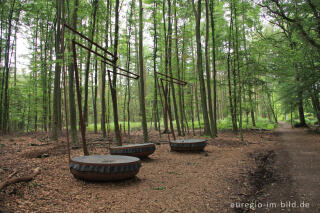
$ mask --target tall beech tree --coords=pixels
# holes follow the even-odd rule
[[[63,48],[62,44],[62,40],[63,36],[62,37],[63,29],[62,31],[63,26],[62,19],[64,19],[64,14],[65,10],[64,3],[62,0],[56,0],[56,18],[55,43],[56,61],[55,65],[54,84],[53,106],[53,119],[51,137],[52,140],[58,140],[58,132],[60,128],[61,124],[61,90],[60,86],[61,82],[60,80],[61,76],[61,65]]]
[[[201,4],[201,0],[198,0],[197,8],[195,5],[194,0],[189,0],[191,1],[195,19],[196,21],[195,31],[196,35],[197,55],[197,69],[200,86],[201,104],[202,108],[202,112],[204,123],[204,134],[207,135],[211,135],[211,130],[209,121],[207,105],[206,92],[204,79],[202,63],[202,50],[200,29],[201,11],[202,11]]]
[[[113,77],[111,81],[111,75],[109,71],[108,74],[110,84],[110,88],[112,100],[114,120],[115,136],[117,144],[117,145],[121,146],[122,145],[122,141],[121,136],[119,124],[118,107],[117,94],[116,90],[117,82],[117,67],[116,63],[114,63],[113,68]],[[113,53],[115,57],[118,57],[118,53],[119,33],[119,4],[120,4],[119,0],[116,0],[115,6],[115,10],[114,39],[114,53]]]
[[[140,82],[139,80],[140,86],[140,108],[142,119],[141,121],[144,139],[145,144],[147,141],[148,143],[148,137],[147,122],[146,118],[145,101],[145,89],[144,69],[143,50],[143,9],[142,0],[139,0],[139,66]]]

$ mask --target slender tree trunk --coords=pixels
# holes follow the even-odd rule
[[[313,89],[313,91],[310,91],[312,103],[314,109],[314,113],[318,121],[318,125],[320,125],[320,109],[319,96],[316,90]]]
[[[190,102],[191,106],[191,112],[192,126],[193,135],[195,135],[194,119],[194,115],[193,102],[193,89],[191,86],[191,104]]]
[[[121,135],[119,126],[118,111],[117,100],[116,83],[117,77],[116,70],[117,72],[116,63],[114,63],[113,70],[113,74],[112,85],[110,82],[110,86],[113,108],[114,122],[115,134],[117,145],[120,146],[122,145]],[[114,56],[118,57],[118,53],[119,31],[119,0],[116,0],[115,13],[115,24],[114,43]],[[111,82],[111,77],[109,72],[109,79]]]
[[[227,64],[228,80],[229,98],[230,110],[233,127],[233,131],[236,132],[237,132],[237,124],[234,107],[237,107],[233,105],[232,95],[231,76],[231,44],[233,25],[233,17],[232,6],[230,6],[231,15],[229,16],[231,17],[230,19],[229,34],[228,49]]]
[[[145,82],[144,75],[143,48],[143,11],[142,0],[139,0],[139,59],[140,87],[140,107],[142,119],[142,127],[143,131],[144,141],[146,144],[148,141],[148,137],[147,122],[146,118],[145,101],[145,88],[144,84]]]
[[[195,93],[194,91],[195,97],[196,109],[196,113],[198,121],[200,131],[200,135],[202,130],[200,115],[199,103],[198,105],[199,102],[198,97],[197,93],[198,95],[198,85],[196,81],[195,88]]]
[[[38,96],[37,92],[38,88],[37,89],[38,73],[37,75],[38,69],[37,57],[38,41],[38,30],[39,20],[37,20],[35,31],[34,46],[34,63],[33,67],[34,83],[34,106],[33,110],[35,114],[34,115],[34,131],[37,132],[38,112]]]
[[[135,0],[133,0],[130,5],[130,13],[128,21],[128,25],[127,42],[127,59],[126,66],[127,70],[130,70],[131,54],[131,41],[130,43],[131,38],[132,24],[133,19],[132,19],[135,6]],[[131,95],[130,78],[127,78],[127,93],[128,97],[127,104],[127,116],[128,134],[129,139],[130,137],[130,107]]]
[[[236,37],[235,41],[236,45],[235,51],[237,63],[237,68],[238,86],[238,93],[239,113],[239,127],[240,137],[242,142],[244,141],[242,129],[242,88],[241,73],[240,68],[239,49],[239,39],[238,26],[237,9],[237,5],[234,5],[235,26],[235,37]]]
[[[296,74],[296,78],[298,94],[297,93],[298,101],[298,109],[300,122],[300,126],[307,126],[305,119],[304,113],[303,100],[303,90],[300,85],[299,87],[300,78],[299,74],[298,67],[297,63],[294,63],[294,67]]]
[[[179,80],[181,79],[180,72],[179,52],[178,43],[178,27],[177,8],[177,4],[176,0],[174,0],[174,16],[175,34],[175,45],[176,63],[176,68]],[[178,85],[178,89],[179,105],[179,113],[177,109],[176,116],[177,122],[177,126],[179,126],[178,130],[178,134],[180,135],[185,135],[184,128],[183,113],[182,94],[181,85]],[[180,125],[178,125],[179,121],[178,115],[180,113],[180,119],[181,127],[180,134],[179,134]],[[175,96],[174,94],[174,98],[175,100]]]
[[[53,119],[51,137],[52,140],[58,140],[58,132],[61,120],[59,118],[60,115],[59,110],[61,109],[60,92],[61,88],[60,87],[60,82],[61,68],[60,61],[62,61],[62,51],[61,42],[62,34],[61,19],[63,15],[62,9],[64,12],[64,8],[63,1],[61,0],[56,0],[57,19],[56,24],[55,48],[57,62],[55,65],[54,89],[53,104]]]
[[[158,100],[158,89],[157,84],[158,86],[157,67],[157,61],[156,63],[157,57],[158,46],[157,29],[157,22],[156,18],[157,14],[157,3],[158,2],[154,1],[153,14],[153,20],[154,34],[153,41],[154,39],[153,46],[153,60],[154,78],[154,102],[153,106],[155,117],[154,115],[155,129],[160,131],[160,121],[159,117]]]
[[[189,134],[189,130],[188,119],[186,115],[185,102],[185,91],[183,88],[182,90],[180,85],[180,89],[179,97],[181,98],[182,106],[180,106],[181,116],[181,123],[184,123],[185,121],[186,128]],[[185,24],[184,22],[183,31],[182,36],[183,34],[182,43],[181,61],[181,76],[182,80],[185,80],[184,64],[185,58],[184,53],[185,55]],[[185,132],[184,133],[185,135]]]
[[[215,130],[215,125],[214,118],[212,102],[211,87],[211,77],[209,61],[209,19],[209,6],[208,1],[210,0],[205,0],[206,19],[206,27],[205,46],[205,59],[206,69],[207,85],[208,103],[209,114],[211,131],[211,137],[214,137],[213,130],[214,128]]]
[[[52,88],[51,90],[52,84],[52,64],[49,65],[48,76],[48,107],[48,127],[51,131],[52,127],[52,123],[51,120],[52,116],[51,99],[52,99],[51,94]],[[52,49],[51,47],[50,52],[49,60],[52,61],[53,55],[53,47]],[[51,40],[50,44],[53,44],[53,32],[51,36]]]
[[[212,46],[213,44],[212,53],[213,72],[213,122],[212,133],[215,138],[217,135],[217,96],[216,77],[216,72],[217,74],[216,67],[216,47],[215,30],[214,11],[214,5],[213,1],[215,0],[210,0],[210,15],[212,34]]]
[[[165,48],[165,74],[168,74],[168,41],[166,25],[165,12],[165,3],[166,1],[164,0],[162,5],[163,21],[164,32]],[[168,125],[168,107],[167,109],[168,104],[168,100],[164,97],[164,114],[163,112],[164,120],[164,129],[163,133],[167,133],[169,132]],[[168,88],[166,82],[165,90],[169,89]]]
[[[196,25],[195,29],[196,33],[197,55],[197,69],[200,86],[201,104],[204,123],[204,134],[207,135],[211,135],[211,131],[210,126],[208,114],[207,104],[206,95],[206,91],[204,79],[202,64],[202,56],[201,37],[200,30],[201,10],[201,0],[198,1],[197,11],[194,4],[194,0],[191,0],[196,21]]]
[[[98,61],[96,57],[95,62],[95,66],[94,79],[93,96],[93,102],[94,118],[94,132],[97,133],[98,133],[97,122],[97,100],[98,86],[97,82],[98,78]]]
[[[31,95],[30,86],[28,86],[28,108],[27,123],[27,132],[29,132],[31,117]],[[31,76],[32,76],[31,72],[30,75],[29,80],[33,79],[32,78]]]
[[[77,144],[79,143],[77,133],[77,127],[76,108],[75,100],[74,83],[74,66],[73,61],[70,57],[68,68],[69,74],[69,89],[68,87],[69,93],[69,99],[70,123],[71,143],[73,144]],[[77,30],[77,17],[79,2],[79,0],[74,0],[74,8],[72,18],[72,22],[71,27],[72,25],[73,29]],[[72,47],[71,46],[71,40],[69,43],[69,49],[71,52]]]
[[[44,57],[42,61],[43,66],[42,67],[42,78],[43,104],[43,123],[44,131],[47,132],[48,130],[48,68],[49,70],[47,61],[48,59],[48,49],[49,37],[51,32],[51,28],[49,31],[49,20],[47,20],[46,25],[45,41],[44,43],[42,52],[44,53]],[[48,6],[48,1],[47,3],[47,8]]]
[[[172,26],[171,7],[171,0],[167,0],[168,4],[168,63],[169,73],[171,77],[173,77],[172,66]],[[175,93],[175,89],[174,84],[172,78],[170,81],[172,96],[173,106],[174,110],[175,118],[178,134],[180,136],[181,136],[180,121],[179,122],[178,110]],[[171,107],[170,104],[169,107]]]
[[[88,93],[89,77],[90,61],[91,55],[90,51],[88,51],[86,64],[85,75],[85,83],[84,87],[85,91],[85,96],[84,103],[83,116],[85,124],[88,125]],[[98,0],[94,0],[93,3],[93,10],[91,30],[90,39],[93,40],[95,31],[96,19],[96,15],[98,7]],[[89,48],[91,51],[92,47],[92,43],[89,44]]]
[[[107,134],[106,133],[106,125],[105,127],[106,119],[106,93],[105,95],[106,87],[106,67],[107,65],[103,63],[102,65],[101,80],[101,129],[103,138],[106,138]],[[109,13],[110,7],[110,0],[107,0],[107,4],[106,21],[105,41],[106,50],[108,47],[109,38],[108,40],[109,31],[110,19]]]
[[[250,88],[252,87],[250,85],[249,88],[249,93],[248,91],[249,95],[250,111],[251,118],[252,124],[253,128],[254,127],[256,126],[255,119],[254,106],[252,98],[252,92]]]
[[[9,86],[9,75],[10,67],[9,60],[10,50],[11,34],[12,22],[15,4],[15,0],[13,0],[12,3],[9,15],[8,22],[8,27],[6,43],[5,52],[5,79],[4,77],[5,82],[4,95],[4,108],[2,116],[2,119],[0,116],[0,123],[2,120],[2,132],[5,134],[9,133],[8,132],[8,128],[9,108],[9,96],[8,92]],[[2,112],[1,108],[0,110],[0,114]]]

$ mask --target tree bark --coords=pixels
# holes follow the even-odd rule
[[[91,55],[90,51],[88,51],[86,64],[85,75],[85,86],[84,84],[85,94],[84,104],[83,115],[84,121],[88,126],[88,97],[89,77],[90,61]],[[94,0],[93,3],[93,7],[92,24],[91,33],[89,37],[92,41],[93,40],[95,31],[96,19],[96,15],[98,7],[98,0]],[[92,47],[92,43],[89,44],[89,48],[91,51]]]
[[[142,127],[143,131],[144,141],[146,144],[148,141],[148,137],[147,122],[146,118],[145,101],[145,93],[144,78],[143,51],[143,11],[142,0],[139,0],[139,63],[140,83],[140,107],[142,119]]]
[[[2,133],[6,134],[8,133],[8,129],[9,107],[9,96],[8,92],[9,86],[9,75],[10,67],[9,60],[10,50],[11,36],[12,32],[11,32],[13,16],[15,4],[15,2],[17,1],[13,0],[12,3],[9,15],[8,22],[8,27],[6,43],[5,52],[5,75],[4,79],[5,83],[4,94],[4,107],[3,112],[0,118],[0,124],[2,120]],[[0,115],[2,111],[0,108],[0,113]]]
[[[164,0],[162,4],[163,21],[164,33],[164,37],[165,43],[164,41],[165,49],[165,73],[167,76],[168,72],[168,41],[166,25],[165,12],[165,3],[166,1]],[[164,120],[164,129],[163,133],[167,133],[169,132],[168,125],[168,107],[167,109],[168,104],[168,100],[164,97],[164,114],[163,112]],[[165,90],[169,89],[168,88],[166,82]]]
[[[106,119],[106,96],[105,92],[106,88],[106,66],[108,66],[104,63],[103,63],[101,75],[101,129],[103,138],[106,138],[107,134],[106,133],[106,125],[105,127]],[[105,42],[105,46],[107,50],[108,47],[109,38],[108,40],[109,31],[109,26],[110,18],[109,14],[110,6],[110,0],[107,0],[107,4],[106,23]]]
[[[211,135],[211,131],[210,126],[208,114],[207,104],[206,95],[206,91],[203,73],[202,64],[202,56],[201,37],[200,30],[201,10],[201,0],[198,1],[197,11],[194,4],[194,0],[191,0],[195,18],[196,20],[196,25],[195,29],[196,33],[197,55],[197,70],[199,79],[200,87],[201,102],[203,118],[204,122],[204,134],[207,135]]]
[[[153,44],[153,62],[154,80],[154,102],[153,107],[155,116],[154,117],[155,129],[160,131],[159,132],[161,135],[159,114],[158,103],[158,89],[157,84],[158,86],[157,67],[157,61],[156,63],[157,57],[158,46],[157,29],[157,22],[156,18],[157,12],[157,3],[158,2],[154,1],[153,16],[153,25],[154,29]]]
[[[117,77],[117,73],[116,75],[117,68],[116,63],[114,63],[113,70],[113,76],[112,83],[110,83],[110,87],[112,99],[113,109],[114,120],[115,136],[118,147],[122,145],[121,135],[119,125],[118,111],[117,100],[116,83]],[[118,56],[118,52],[119,26],[119,0],[116,0],[115,13],[115,24],[114,43],[114,56],[116,57]],[[110,77],[111,77],[109,72],[109,81],[111,81]]]
[[[214,133],[213,129],[215,129],[215,125],[214,118],[212,102],[211,87],[211,77],[209,61],[209,19],[209,6],[208,1],[210,0],[205,0],[206,21],[206,27],[205,46],[205,58],[207,83],[208,104],[209,113],[210,125],[212,132],[211,130],[211,135],[212,139],[214,136],[213,131]]]
[[[77,144],[79,143],[77,133],[77,128],[76,109],[75,99],[74,84],[74,67],[73,60],[70,60],[68,68],[69,72],[69,99],[70,123],[71,143],[73,144]],[[79,0],[74,0],[74,7],[72,19],[72,25],[73,29],[77,30],[77,17],[79,2]],[[70,49],[71,51],[72,47],[71,41],[69,43],[69,51]]]
[[[180,68],[179,56],[178,39],[178,27],[177,8],[177,2],[178,1],[174,0],[174,16],[175,34],[175,45],[176,63],[176,68],[179,80],[181,79]],[[184,119],[182,118],[184,117],[183,110],[182,92],[181,85],[178,85],[178,89],[179,105],[179,109],[181,126],[180,135],[185,135]],[[180,125],[179,124],[178,133],[179,134]],[[177,115],[176,119],[179,119]],[[178,115],[178,112],[175,114]],[[178,127],[178,124],[177,125]]]
[[[52,140],[58,140],[58,132],[60,124],[59,125],[60,119],[60,115],[59,110],[61,110],[61,105],[60,107],[61,102],[59,99],[61,98],[60,93],[61,88],[60,87],[60,82],[61,68],[60,61],[62,61],[62,46],[61,48],[62,29],[61,22],[62,14],[64,10],[63,0],[56,0],[56,8],[57,12],[56,29],[55,45],[56,59],[55,69],[54,86],[53,107],[53,119],[51,137]]]

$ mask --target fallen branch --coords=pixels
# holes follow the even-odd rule
[[[53,143],[45,143],[39,144],[31,143],[28,145],[33,146],[43,146],[50,145]]]
[[[12,179],[12,176],[16,174],[16,172],[12,173],[7,179],[8,180],[6,180],[1,183],[0,184],[0,191],[9,185],[14,184],[20,182],[26,182],[30,181],[36,176],[40,173],[40,168],[38,167],[34,169],[33,168],[33,173],[29,175],[22,177],[13,177]]]

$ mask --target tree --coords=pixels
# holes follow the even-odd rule
[[[215,29],[215,25],[213,11],[214,13],[214,0],[210,0],[210,7],[209,5],[210,11],[210,18],[212,34],[212,55],[213,73],[213,121],[212,126],[213,124],[212,131],[213,136],[217,136],[217,86],[216,77],[217,73],[216,66],[216,48]]]
[[[85,82],[84,84],[85,94],[83,114],[84,120],[87,126],[88,122],[88,92],[89,78],[90,60],[91,53],[92,52],[88,51],[86,64],[85,73]],[[95,31],[96,23],[96,17],[98,6],[98,0],[94,0],[92,4],[93,8],[92,20],[91,29],[91,33],[89,39],[92,40],[93,40]],[[92,43],[89,43],[89,48],[91,51],[92,47]]]
[[[140,86],[140,107],[142,119],[142,125],[144,140],[145,143],[148,142],[148,137],[147,122],[146,118],[145,101],[145,94],[144,75],[143,55],[143,13],[142,0],[139,0],[139,62]]]
[[[69,97],[70,125],[71,141],[73,144],[77,144],[78,142],[76,119],[76,108],[75,101],[74,82],[74,65],[72,61],[73,60],[70,60],[68,69],[69,73]],[[79,0],[74,0],[74,8],[72,18],[72,25],[73,29],[77,30],[77,16],[79,4]],[[69,43],[69,49],[71,52],[72,47],[71,40]]]
[[[171,7],[171,0],[168,0],[168,55],[167,53],[168,61],[168,67],[170,76],[173,77],[172,66],[172,26]],[[170,82],[172,95],[172,99],[174,108],[175,119],[178,133],[179,136],[181,136],[180,123],[178,114],[178,110],[175,93],[175,89],[173,81],[173,79],[171,79]],[[169,106],[170,108],[170,105]]]
[[[116,87],[117,76],[116,71],[117,73],[117,68],[116,63],[114,63],[113,68],[113,73],[112,84],[111,81],[111,76],[109,71],[108,74],[110,83],[110,87],[112,99],[113,109],[114,120],[115,136],[116,137],[117,145],[121,146],[122,144],[119,125],[118,110],[117,98]],[[118,58],[118,54],[119,30],[119,0],[116,0],[115,12],[115,16],[114,45],[114,56]]]
[[[207,135],[211,135],[210,123],[209,122],[207,106],[206,95],[204,79],[202,65],[202,56],[201,39],[200,30],[201,10],[201,0],[198,0],[198,3],[197,10],[195,5],[194,0],[191,0],[192,5],[195,19],[196,19],[196,23],[195,30],[196,34],[197,54],[197,69],[200,85],[200,89],[201,101],[202,111],[204,122],[204,134]]]
[[[205,57],[206,71],[207,85],[208,103],[209,113],[211,132],[211,137],[214,137],[214,129],[216,128],[215,125],[212,102],[211,89],[211,76],[209,62],[209,20],[209,5],[208,0],[205,0],[206,19],[206,26],[205,45]]]
[[[61,125],[61,90],[60,86],[61,68],[62,54],[63,50],[62,43],[62,31],[63,33],[61,20],[64,19],[64,5],[62,0],[56,0],[56,9],[57,13],[56,18],[57,16],[56,23],[55,48],[56,56],[55,70],[54,85],[53,107],[53,119],[51,137],[52,140],[58,140],[58,130]]]

